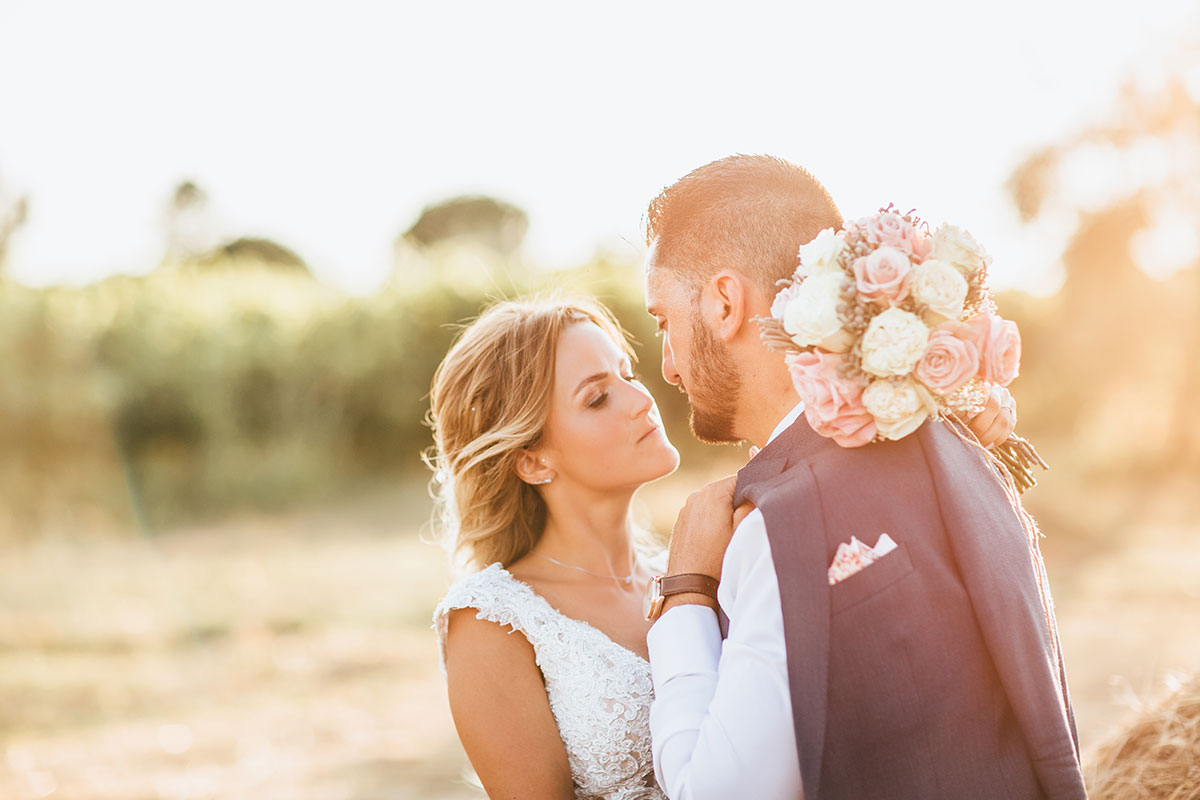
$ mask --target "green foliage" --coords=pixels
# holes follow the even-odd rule
[[[573,270],[542,274],[503,258],[460,247],[413,257],[390,285],[366,298],[343,295],[302,275],[270,271],[161,271],[139,278],[121,277],[83,288],[34,289],[0,281],[0,536],[30,536],[59,529],[140,528],[151,533],[237,509],[275,509],[323,499],[356,485],[427,478],[419,454],[433,442],[424,420],[432,374],[462,326],[495,300],[543,290],[595,296],[612,308],[634,342],[640,375],[658,401],[669,433],[691,466],[730,454],[728,450],[700,445],[687,430],[687,398],[661,379],[659,341],[644,307],[638,266],[600,259]],[[1054,469],[1030,501],[1059,481],[1133,470],[1141,475],[1195,464],[1200,427],[1191,408],[1187,366],[1196,351],[1195,291],[1200,272],[1188,270],[1165,285],[1151,284],[1123,293],[1121,326],[1094,312],[1097,302],[1075,303],[1071,291],[1044,300],[1013,292],[999,298],[1001,313],[1019,323],[1025,344],[1021,378],[1012,387],[1019,401],[1020,431],[1032,438]]]
[[[424,420],[432,375],[461,326],[498,297],[492,274],[508,275],[505,296],[546,288],[592,294],[610,304],[635,338],[648,384],[661,402],[676,440],[687,446],[685,398],[661,381],[652,321],[643,313],[637,267],[600,262],[548,279],[524,271],[518,285],[513,264],[490,264],[479,280],[437,280],[438,264],[428,265],[430,280],[395,284],[367,297],[344,296],[305,277],[276,272],[156,273],[140,278],[121,277],[83,288],[34,289],[0,282],[0,438],[6,455],[0,465],[0,532],[24,534],[72,524],[82,515],[140,524],[146,532],[240,508],[277,508],[422,468],[419,455],[433,441]]]

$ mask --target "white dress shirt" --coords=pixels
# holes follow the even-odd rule
[[[736,528],[724,558],[717,601],[730,620],[727,638],[722,642],[716,612],[704,605],[673,606],[651,628],[647,637],[655,695],[650,716],[655,772],[659,784],[672,800],[801,798],[803,794],[791,707],[780,595],[763,515],[755,509]],[[768,442],[788,428],[804,409],[800,403],[777,425]]]

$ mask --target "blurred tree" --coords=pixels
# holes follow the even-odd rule
[[[258,266],[281,271],[310,275],[310,270],[301,257],[285,246],[271,240],[259,237],[241,237],[220,246],[196,259],[196,265],[202,267],[225,267]]]
[[[1044,378],[1060,396],[1052,411],[1055,424],[1081,432],[1083,441],[1096,439],[1099,428],[1116,428],[1104,435],[1126,440],[1108,452],[1109,457],[1129,446],[1136,450],[1132,460],[1142,466],[1200,466],[1200,425],[1193,400],[1200,392],[1200,31],[1165,60],[1162,70],[1133,79],[1122,89],[1109,116],[1027,156],[1011,174],[1007,189],[1024,222],[1074,230],[1062,254],[1065,280],[1056,317],[1038,347],[1049,351]]]
[[[484,246],[503,256],[511,255],[518,250],[528,229],[528,216],[520,208],[500,200],[485,196],[460,196],[426,207],[416,222],[400,237],[416,246],[425,247],[451,239],[467,239]]]
[[[193,180],[184,180],[177,185],[168,202],[165,217],[165,252],[160,266],[170,268],[212,269],[217,268],[264,268],[309,276],[311,272],[303,259],[288,247],[266,238],[245,236],[218,244],[208,194]]]
[[[176,264],[197,258],[213,246],[212,223],[207,194],[192,180],[184,180],[177,185],[168,203],[165,216],[165,249],[163,264]]]

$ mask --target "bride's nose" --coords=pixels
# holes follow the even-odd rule
[[[654,405],[654,401],[648,390],[639,383],[630,385],[636,392],[632,405],[632,415],[635,419],[649,412]]]

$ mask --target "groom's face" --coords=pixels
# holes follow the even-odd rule
[[[680,388],[688,396],[690,408],[690,426],[697,438],[710,443],[723,443],[737,440],[734,429],[739,391],[739,378],[735,363],[727,348],[705,325],[700,313],[697,289],[672,270],[657,266],[655,259],[655,248],[651,247],[647,257],[645,294],[647,311],[655,318],[662,341],[662,375],[667,382]]]

